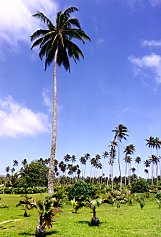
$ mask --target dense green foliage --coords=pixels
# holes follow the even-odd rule
[[[132,185],[131,189],[132,193],[141,193],[149,191],[148,190],[148,184],[144,179],[141,179],[137,180],[138,181],[132,183]]]
[[[97,191],[97,189],[91,184],[87,183],[83,181],[79,181],[73,185],[69,191],[68,196],[70,201],[71,200],[75,198],[76,201],[81,200],[79,199],[84,200],[88,198],[92,198],[96,195]]]

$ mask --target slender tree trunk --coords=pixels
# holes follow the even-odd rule
[[[118,141],[118,165],[119,169],[120,181],[120,191],[122,188],[122,178],[121,171],[120,158],[120,145]]]
[[[129,173],[128,177],[129,175],[128,180],[128,184],[132,183],[131,182],[131,163],[129,163]]]
[[[114,187],[113,183],[114,185],[113,178],[113,165],[112,163],[111,170],[111,179],[112,187],[112,192],[113,190],[113,185]]]
[[[54,182],[53,184],[54,178],[54,167],[56,151],[56,147],[57,133],[57,92],[56,69],[57,55],[58,51],[57,49],[55,53],[54,64],[54,88],[53,105],[53,109],[52,126],[52,138],[51,145],[50,162],[49,167],[48,184],[48,193],[51,194],[54,192]]]
[[[152,169],[151,167],[152,173],[152,183],[150,184],[154,185],[153,184],[154,173],[153,175],[154,165],[152,161]]]
[[[156,172],[157,184],[158,186],[158,162],[157,160],[156,167]]]
[[[127,170],[127,161],[125,164],[125,185],[126,187],[126,182]]]
[[[137,180],[139,177],[139,162],[137,165]]]

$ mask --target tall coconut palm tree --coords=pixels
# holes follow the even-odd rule
[[[147,160],[144,161],[144,164],[145,168],[144,172],[149,176],[149,169],[148,168],[150,167],[151,161],[147,159]],[[145,170],[146,170],[146,171],[145,172]],[[148,172],[147,173],[147,171],[148,171]]]
[[[66,163],[65,165],[64,161],[60,161],[59,164],[60,171],[64,174],[66,171]]]
[[[91,154],[87,153],[84,155],[85,161],[84,174],[84,179],[86,175],[86,171],[87,161],[91,160],[90,159],[90,155]]]
[[[139,156],[138,155],[135,159],[135,163],[137,163],[137,180],[139,176],[139,168],[138,170],[139,166],[140,162],[141,164],[141,157]]]
[[[106,161],[105,163],[106,158],[107,160],[108,155],[109,155],[107,151],[104,151],[102,155],[102,157],[104,160],[103,161],[102,170],[101,183],[102,184],[104,173]]]
[[[131,145],[126,146],[124,151],[125,155],[125,159],[124,157],[125,163],[125,187],[126,185],[126,181],[127,169],[127,165],[129,165],[129,184],[130,182],[130,177],[131,163],[132,159],[130,155],[132,155],[135,151],[135,146],[133,144],[129,144]]]
[[[39,46],[40,50],[39,55],[41,60],[45,57],[45,70],[53,61],[54,65],[54,85],[53,108],[52,133],[51,149],[50,158],[49,172],[48,181],[48,192],[49,194],[54,192],[54,187],[53,183],[54,177],[54,163],[56,151],[57,129],[57,88],[56,71],[57,65],[59,66],[63,65],[66,71],[70,71],[70,63],[69,58],[73,58],[75,62],[79,61],[80,57],[85,58],[82,52],[78,46],[71,40],[79,40],[85,43],[85,40],[90,40],[89,36],[85,33],[81,27],[79,20],[75,17],[71,17],[71,14],[79,10],[75,7],[68,7],[65,11],[61,11],[57,13],[55,25],[47,16],[40,12],[36,12],[33,16],[41,20],[45,25],[47,29],[40,29],[33,33],[31,37],[31,41],[33,42],[32,48]]]
[[[110,146],[109,157],[109,164],[111,167],[111,171],[109,175],[109,180],[111,175],[112,192],[113,190],[113,169],[114,161],[116,157],[116,149],[117,143],[114,139],[113,141],[110,141],[110,145],[108,146]]]
[[[161,139],[160,141],[159,137],[156,137],[154,140],[154,146],[156,150],[156,154],[158,158],[158,151],[161,147]]]
[[[122,140],[122,139],[127,140],[128,132],[127,127],[121,124],[119,124],[118,127],[117,127],[113,130],[111,131],[115,133],[114,137],[115,138],[113,139],[118,141],[118,165],[119,169],[120,181],[120,191],[122,188],[122,178],[121,171],[120,156],[120,144]]]
[[[144,169],[144,171],[146,174],[147,175],[146,180],[148,179],[149,170],[148,169]]]
[[[153,185],[154,175],[154,167],[156,164],[156,170],[157,170],[158,157],[154,155],[153,154],[150,158],[150,159],[152,166],[152,183]],[[158,175],[157,172],[156,173],[156,175]]]
[[[151,156],[152,154],[152,150],[155,146],[155,140],[153,136],[151,136],[147,139],[145,139],[147,143],[146,144],[150,149],[151,147]]]
[[[158,155],[158,151],[161,147],[161,142],[158,136],[157,138],[156,136],[155,141],[155,146],[157,159],[156,164],[156,169],[157,183],[158,186],[158,165],[160,161],[160,159]]]

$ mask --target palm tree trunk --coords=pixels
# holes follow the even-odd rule
[[[113,165],[112,163],[111,170],[111,177],[112,189],[113,192],[113,185],[114,187],[113,182],[114,184],[113,179]]]
[[[131,163],[129,163],[129,173],[128,177],[129,175],[128,180],[128,184],[132,183],[131,182]]]
[[[154,173],[153,175],[154,165],[152,161],[152,169],[151,167],[152,171],[152,183],[150,184],[154,185],[153,184]]]
[[[125,164],[125,185],[126,187],[126,182],[127,170],[127,161]]]
[[[122,178],[121,171],[120,158],[120,149],[119,145],[120,145],[118,141],[118,165],[119,169],[120,181],[120,191],[122,188]]]
[[[55,159],[56,149],[57,131],[57,92],[56,69],[57,58],[58,48],[55,53],[54,62],[54,88],[53,105],[53,109],[52,126],[52,138],[51,145],[50,162],[49,167],[48,184],[48,193],[51,194],[54,192],[54,183],[53,185],[54,177],[54,167]]]

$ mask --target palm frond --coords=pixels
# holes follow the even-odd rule
[[[73,7],[70,7],[64,11],[64,16],[65,14],[68,18],[70,15],[70,14],[76,11],[78,11],[78,8],[71,6]]]
[[[41,29],[37,30],[37,31],[33,33],[34,34],[30,36],[31,40],[32,41],[33,41],[38,38],[45,35],[50,31],[48,30]]]
[[[84,56],[82,52],[78,46],[74,43],[68,40],[66,43],[67,43],[68,53],[70,57],[74,57],[73,58],[76,63],[79,59],[81,55],[84,60]]]
[[[34,42],[31,48],[32,49],[37,46],[39,45],[40,46],[43,41],[43,37],[41,38],[40,38]]]
[[[68,70],[70,73],[70,64],[68,56],[65,48],[59,47],[57,58],[57,63],[60,67],[63,63],[63,65],[67,72]]]
[[[45,68],[46,71],[48,65],[49,67],[52,62],[53,62],[55,55],[55,53],[57,48],[56,47],[52,47],[49,49],[48,50],[46,53]]]
[[[36,203],[36,207],[39,213],[44,213],[44,206],[42,201],[40,200],[39,199]]]
[[[33,18],[34,17],[38,18],[43,22],[49,27],[54,27],[54,26],[47,16],[46,17],[43,13],[39,12],[35,13],[37,14],[33,14]]]
[[[63,27],[68,27],[75,26],[79,28],[80,30],[81,28],[80,23],[78,19],[76,18],[67,18],[66,22],[64,23]]]
[[[73,28],[65,30],[65,34],[69,36],[70,39],[74,38],[80,40],[84,43],[85,43],[84,39],[87,40],[91,41],[90,37],[81,29],[71,29]]]

